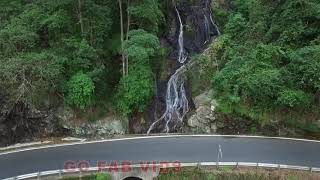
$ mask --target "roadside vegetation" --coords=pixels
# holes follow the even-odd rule
[[[183,169],[180,173],[170,172],[159,176],[154,180],[315,180],[320,178],[320,174],[313,173],[294,171],[282,171],[278,172],[277,170],[266,170],[258,169],[260,170],[247,169],[243,169],[235,170],[231,168],[223,167],[218,170],[193,168],[189,168]]]
[[[235,169],[231,167],[222,167],[218,169],[208,168],[184,168],[179,172],[171,170],[162,171],[159,176],[153,180],[316,180],[320,179],[320,173],[314,173],[302,171],[280,170],[282,171],[271,169],[263,169],[243,168]],[[109,180],[113,179],[109,175],[100,173],[100,174],[83,177],[82,176],[82,180]],[[76,177],[74,178],[66,178],[62,180],[77,180],[81,178]]]
[[[50,0],[0,0],[0,6],[0,113],[1,119],[6,119],[15,107],[27,111],[28,107],[46,112],[56,108],[71,108],[78,115],[78,119],[94,121],[109,114],[131,117],[146,112],[146,108],[156,94],[155,90],[159,74],[167,74],[162,66],[167,63],[171,47],[162,47],[159,39],[165,39],[168,29],[175,29],[166,23],[172,4],[171,0],[67,0],[57,2]],[[192,55],[192,59],[199,62],[198,69],[189,72],[194,95],[200,94],[203,90],[212,89],[219,105],[217,109],[222,116],[218,118],[226,123],[220,130],[224,133],[229,133],[228,129],[235,129],[230,133],[236,133],[245,124],[247,130],[243,133],[259,133],[266,128],[273,133],[280,129],[293,129],[296,133],[320,136],[320,0],[281,0],[277,1],[263,0],[215,0],[212,7],[214,18],[222,34],[209,47],[203,55]],[[240,127],[227,127],[229,122],[242,126]],[[186,0],[184,4],[199,2]],[[142,119],[140,125],[149,120]],[[24,120],[22,124],[28,124]]]
[[[320,2],[316,0],[287,0],[279,1],[253,0],[244,1],[240,0],[232,1],[216,1],[213,11],[223,34],[210,47],[211,52],[207,58],[207,64],[216,62],[218,67],[212,67],[212,81],[215,97],[219,101],[218,111],[233,121],[240,118],[252,120],[252,132],[258,131],[266,125],[282,128],[290,128],[310,134],[319,134],[320,130],[319,125],[316,124],[320,118],[320,26]]]
[[[96,175],[92,175],[79,178],[80,177],[75,177],[65,178],[61,180],[80,180],[78,179],[85,180],[112,180],[111,176],[107,174],[103,173],[100,173]]]
[[[0,5],[0,98],[5,107],[12,107],[20,103],[40,109],[46,109],[63,105],[70,107],[79,112],[81,116],[85,116],[86,112],[94,112],[104,115],[111,109],[123,115],[138,111],[143,111],[153,93],[154,79],[153,69],[156,65],[155,59],[162,57],[158,36],[161,32],[158,26],[162,21],[163,15],[160,9],[160,1],[154,0],[131,1],[127,0],[65,0],[57,2],[49,0],[36,0],[32,1],[16,0],[1,0]]]

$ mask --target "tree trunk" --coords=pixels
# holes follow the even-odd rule
[[[129,38],[130,24],[130,14],[129,10],[130,4],[130,0],[127,0],[127,27],[126,40],[130,39]],[[129,69],[128,71],[129,65],[129,58],[127,54],[126,59],[126,73],[128,76],[128,73]]]
[[[84,27],[82,13],[82,1],[80,0],[78,0],[78,8],[79,12],[78,13],[80,26],[81,28],[81,35],[83,39],[84,37]]]
[[[126,74],[125,65],[126,67],[125,63],[124,48],[124,34],[123,19],[122,3],[122,0],[118,0],[119,6],[120,16],[120,20],[121,36],[121,48],[122,64],[122,71],[124,77]]]

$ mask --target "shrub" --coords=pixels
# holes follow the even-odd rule
[[[111,180],[111,176],[108,174],[102,173],[100,173],[96,175],[96,180]]]
[[[300,90],[283,90],[285,91],[280,92],[277,101],[278,104],[284,107],[294,108],[295,107],[305,107],[309,105],[310,103],[310,98],[307,94]]]
[[[66,88],[67,86],[67,91],[66,102],[70,105],[75,106],[83,110],[94,104],[94,91],[95,87],[93,82],[91,78],[86,74],[82,72],[78,72],[78,73],[71,77],[71,78],[67,83]]]

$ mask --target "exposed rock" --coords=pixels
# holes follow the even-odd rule
[[[3,104],[1,104],[0,117],[0,146],[7,146],[16,143],[20,143],[33,141],[36,138],[41,138],[51,136],[57,136],[68,133],[61,125],[58,118],[55,115],[56,113],[48,108],[45,110],[39,110],[30,105],[19,102],[11,106],[8,106],[9,102],[3,100]]]
[[[206,29],[205,18],[209,18],[211,15],[210,8],[211,4],[211,0],[193,0],[195,1],[182,0],[177,3],[177,8],[180,13],[181,17],[184,27],[185,32],[184,35],[184,46],[189,53],[195,53],[193,52],[199,53],[203,50],[209,41],[207,36],[213,37],[218,35],[218,31],[214,25],[209,23],[209,29]],[[169,17],[168,19],[169,29],[167,34],[167,38],[170,43],[174,46],[176,46],[178,40],[177,39],[178,28],[177,27],[178,24],[175,11],[172,7],[171,12],[167,12]]]
[[[64,127],[69,130],[73,136],[80,137],[97,137],[112,136],[125,134],[126,131],[124,126],[123,125],[124,119],[113,117],[107,117],[107,118],[93,122],[90,122],[76,123],[72,121],[66,122],[64,123]]]
[[[83,137],[90,136],[110,136],[124,134],[126,131],[122,123],[125,119],[110,117],[91,123],[89,122],[77,123],[72,119],[75,119],[75,113],[70,109],[63,107],[58,108],[55,110],[39,110],[31,106],[26,105],[22,103],[19,103],[9,109],[2,105],[3,111],[0,110],[0,146],[6,146],[17,143],[31,142],[39,138],[43,138],[55,136],[70,136],[70,135]]]
[[[320,128],[320,120],[318,120],[316,124],[317,124],[318,128]]]
[[[209,105],[212,100],[213,102],[212,97],[212,92],[213,94],[212,90],[208,91],[207,91],[194,98],[194,101],[196,108],[199,108],[200,106],[204,106]]]
[[[142,134],[146,132],[148,127],[146,125],[146,119],[143,115],[142,113],[137,113],[133,114],[130,118],[129,127],[129,133],[136,134]],[[155,117],[151,117],[149,118],[153,118]],[[151,106],[154,107],[156,106]],[[153,103],[155,103],[154,101]]]
[[[192,132],[201,133],[216,133],[217,131],[216,119],[214,110],[217,105],[216,101],[212,99],[212,91],[208,91],[194,98],[195,106],[196,104],[196,109],[195,114],[191,116],[188,120],[188,125],[190,128]]]
[[[69,123],[71,119],[75,118],[75,114],[72,110],[65,107],[59,107],[57,110],[56,115],[62,123],[63,125],[64,126]]]
[[[211,127],[210,128],[212,132],[217,132],[217,127],[216,123],[211,123]]]
[[[78,141],[83,142],[87,140],[85,139],[78,138],[72,137],[68,137],[60,139],[63,141]]]
[[[180,22],[176,12],[178,11],[182,21],[184,33],[183,37],[184,43],[184,49],[187,54],[201,53],[215,37],[219,34],[217,28],[212,21],[210,8],[211,6],[212,0],[195,0],[191,1],[187,0],[183,0],[179,1],[173,1],[173,3],[169,5],[170,7],[166,13],[166,21],[167,27],[165,35],[162,38],[161,44],[170,49],[170,52],[168,58],[168,63],[163,68],[165,73],[158,72],[156,76],[157,77],[156,82],[155,95],[145,111],[144,118],[147,122],[139,125],[143,128],[137,128],[140,121],[140,117],[134,117],[130,118],[130,132],[137,133],[145,133],[152,123],[158,120],[162,116],[166,109],[166,95],[167,83],[170,78],[181,65],[177,60],[179,53],[179,45]],[[195,108],[191,93],[192,91],[191,85],[186,79],[185,84],[186,97],[189,103],[189,109],[194,110]],[[180,132],[181,128],[180,124],[171,123],[171,132]],[[164,123],[158,123],[152,132],[162,132],[164,128]],[[177,11],[174,9],[176,5]],[[204,109],[200,111],[208,111]],[[208,104],[210,104],[209,100]]]

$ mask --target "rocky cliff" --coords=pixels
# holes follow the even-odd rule
[[[219,35],[219,31],[213,20],[211,10],[211,0],[196,0],[192,1],[184,0],[180,0],[170,5],[170,7],[166,13],[166,20],[167,28],[166,32],[162,38],[162,45],[170,49],[171,51],[168,57],[164,72],[160,72],[157,76],[157,81],[156,94],[144,115],[140,115],[139,118],[131,118],[131,133],[145,133],[152,124],[161,118],[168,119],[168,117],[162,117],[164,113],[168,113],[168,88],[170,80],[179,68],[188,64],[189,62],[189,57],[194,54],[200,53],[211,43],[212,39]],[[152,132],[166,132],[162,129],[168,129],[171,125],[170,132],[180,132],[182,127],[183,122],[179,124],[171,123],[173,121],[164,120],[168,122],[162,123],[160,122],[156,124]],[[186,77],[178,77],[184,79],[183,83],[187,100],[189,104],[189,110],[196,109],[192,99],[191,89],[191,85]],[[179,59],[179,53],[181,44],[179,35],[181,35],[181,23],[183,27],[183,46],[184,52],[188,58],[184,64],[176,60]],[[172,114],[166,115],[172,118]],[[143,124],[140,123],[143,118]],[[176,94],[180,95],[180,91]]]

